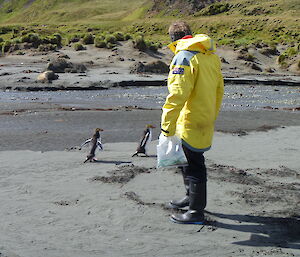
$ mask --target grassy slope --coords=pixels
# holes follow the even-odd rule
[[[155,16],[168,21],[175,20],[173,16],[183,18],[189,22],[196,33],[208,33],[223,43],[227,43],[242,44],[251,42],[260,39],[267,42],[293,42],[298,43],[300,39],[300,0],[231,0],[220,2],[224,5],[228,3],[230,7],[228,11],[214,15],[208,15],[211,5],[194,14],[187,17],[179,11],[165,6],[162,11],[155,13]],[[163,2],[162,6],[166,5]],[[214,5],[221,5],[219,3]]]
[[[181,19],[187,20],[192,26],[193,30],[198,33],[208,33],[219,40],[222,43],[245,44],[260,39],[269,42],[278,41],[285,42],[299,42],[300,38],[299,32],[300,0],[233,0],[224,2],[230,4],[230,8],[226,12],[209,16],[209,7],[193,15],[187,16],[182,15],[179,10],[170,10],[170,6],[166,6],[161,10],[152,15],[147,12],[151,7],[153,1],[147,0],[56,0],[0,0],[0,24],[27,24],[27,27],[34,23],[39,25],[48,24],[49,30],[58,30],[64,32],[84,31],[88,27],[99,28],[109,30],[121,30],[133,33],[138,32],[142,32],[152,39],[167,41],[168,39],[166,34],[167,28],[171,21]]]
[[[58,0],[34,0],[31,4],[26,6],[27,0],[21,0],[17,1],[13,0],[9,1],[0,0],[0,6],[3,2],[0,12],[1,21],[11,23],[21,23],[25,22],[28,23],[32,22],[39,23],[51,23],[74,22],[90,23],[108,20],[119,20],[126,16],[128,12],[133,12],[136,8],[140,7],[143,1],[137,0]],[[7,12],[8,10],[12,10],[12,12]]]

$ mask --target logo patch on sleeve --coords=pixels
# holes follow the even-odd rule
[[[176,67],[175,67],[172,72],[172,74],[184,74],[184,68]]]

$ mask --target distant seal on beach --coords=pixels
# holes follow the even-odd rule
[[[101,142],[100,131],[103,131],[103,129],[97,128],[95,130],[94,136],[93,134],[92,138],[87,139],[80,147],[79,149],[80,149],[85,145],[89,143],[91,143],[91,148],[90,152],[87,156],[85,161],[84,162],[85,164],[88,160],[89,161],[91,162],[96,161],[95,154],[96,149],[103,150],[103,147]]]
[[[143,132],[143,135],[135,153],[131,157],[138,156],[139,153],[144,154],[145,156],[149,156],[147,154],[147,147],[149,142],[151,142],[152,138],[152,129],[156,127],[154,125],[148,124]]]
[[[59,76],[52,71],[46,71],[38,75],[37,80],[38,82],[47,83],[51,83],[52,80],[54,80],[58,79]]]

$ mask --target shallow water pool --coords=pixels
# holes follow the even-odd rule
[[[133,88],[117,88],[105,90],[91,91],[57,91],[19,92],[9,91],[0,93],[0,99],[1,103],[7,103],[11,102],[20,103],[40,102],[56,104],[67,107],[88,108],[116,108],[130,106],[142,108],[150,108],[159,109],[163,105],[168,92],[166,87],[147,87],[139,88],[135,87]],[[300,87],[291,87],[255,85],[226,85],[225,90],[222,108],[224,110],[250,110],[266,108],[269,109],[280,108],[295,108],[300,106]]]

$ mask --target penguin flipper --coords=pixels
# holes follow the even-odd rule
[[[97,146],[100,151],[104,150],[103,149],[103,147],[101,141],[98,140],[97,142]]]
[[[131,156],[133,157],[138,156],[138,152],[136,152]]]
[[[92,138],[91,138],[89,139],[88,139],[84,142],[81,144],[80,148],[81,148],[87,144],[91,142]]]

